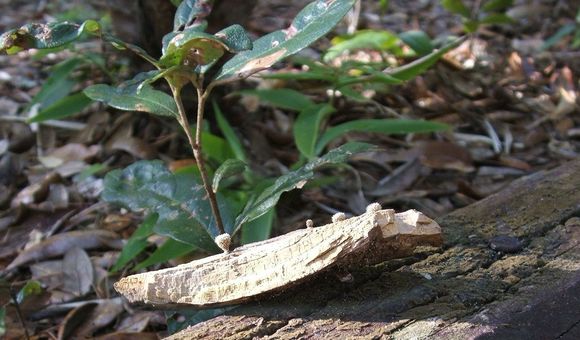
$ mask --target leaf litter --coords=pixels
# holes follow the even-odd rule
[[[578,6],[569,1],[560,2],[558,12],[534,2],[516,1],[509,13],[519,22],[513,25],[485,27],[481,33],[450,52],[428,72],[388,91],[367,91],[368,102],[354,101],[345,96],[335,98],[337,110],[327,122],[332,126],[353,120],[385,117],[394,112],[397,117],[423,119],[450,124],[453,129],[443,133],[394,136],[355,132],[345,135],[339,143],[355,139],[379,145],[383,150],[359,155],[349,162],[350,169],[324,169],[318,179],[331,178],[325,186],[306,186],[304,191],[288,193],[293,199],[280,201],[275,235],[303,227],[305,219],[312,219],[315,226],[325,224],[333,212],[355,213],[374,199],[396,210],[417,208],[434,218],[493,194],[520,177],[554,167],[578,156],[580,149],[580,124],[578,98],[580,64],[577,51],[569,50],[565,40],[540,53],[538,49],[559,27],[559,22],[568,22]],[[142,339],[166,335],[161,313],[126,308],[110,287],[120,274],[108,273],[120,253],[123,243],[139,225],[142,216],[97,203],[103,175],[108,169],[122,168],[138,160],[160,158],[168,164],[192,164],[177,127],[158,118],[141,115],[126,116],[114,110],[97,108],[69,120],[85,127],[77,131],[45,124],[34,130],[24,123],[26,107],[49,74],[49,67],[71,56],[65,50],[37,60],[32,53],[22,53],[13,58],[0,57],[0,267],[15,291],[27,280],[40,281],[44,296],[23,315],[30,334],[67,338],[73,336],[137,336]],[[297,113],[260,102],[246,109],[237,95],[218,99],[250,155],[250,162],[260,173],[278,175],[286,172],[299,157],[289,132]],[[460,32],[460,20],[442,9],[436,1],[417,2],[391,1],[388,10],[380,11],[377,2],[363,1],[359,29],[386,29],[397,33],[419,28],[433,38]],[[289,27],[291,19],[308,1],[274,1],[259,1],[246,18],[253,33],[261,34]],[[26,1],[1,1],[0,29],[4,31],[32,20],[28,15],[40,16],[53,14]],[[326,99],[328,89],[311,82],[277,81],[274,86],[294,89],[319,102]],[[7,336],[22,337],[23,332],[13,307],[7,310]],[[330,43],[326,39],[303,53],[319,58]],[[272,87],[268,79],[252,78],[243,87]],[[274,70],[299,73],[304,70],[287,61]],[[355,52],[356,58],[375,60],[378,54],[364,50]],[[164,240],[150,238],[149,252]],[[33,326],[39,317],[49,321]],[[92,173],[91,166],[101,169]]]

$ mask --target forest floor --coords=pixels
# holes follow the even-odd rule
[[[428,71],[400,86],[365,91],[365,102],[338,96],[328,126],[363,118],[414,118],[450,124],[450,131],[426,134],[390,135],[362,132],[350,133],[330,147],[355,139],[381,146],[381,150],[352,157],[350,168],[329,172],[337,180],[284,195],[277,207],[273,236],[304,227],[305,219],[312,219],[317,226],[327,223],[333,213],[360,214],[371,201],[398,210],[416,209],[435,219],[492,195],[520,177],[557,167],[580,156],[579,78],[580,50],[572,48],[571,34],[545,50],[540,50],[545,41],[565,25],[574,24],[580,5],[575,1],[516,1],[508,12],[516,23],[483,27]],[[154,339],[167,334],[166,313],[130,306],[112,289],[112,283],[127,272],[110,273],[125,242],[143,221],[143,215],[100,202],[104,173],[142,159],[162,159],[172,170],[194,163],[178,124],[142,114],[126,113],[94,104],[72,117],[41,123],[26,123],[36,110],[30,104],[51,74],[51,67],[75,54],[67,50],[51,53],[22,52],[14,56],[0,56],[0,290],[0,331],[6,332],[6,338],[59,338],[82,337]],[[254,171],[268,177],[285,173],[300,158],[291,134],[296,112],[273,108],[252,98],[218,92],[215,97],[245,146]],[[357,29],[387,29],[397,33],[419,28],[432,37],[463,34],[460,19],[444,10],[437,1],[400,1],[390,1],[386,11],[380,10],[376,1],[363,1]],[[43,1],[0,1],[0,33],[32,21],[45,22],[64,12],[78,16],[77,2],[56,4]],[[314,101],[325,101],[328,88],[316,84],[293,81],[275,81],[254,77],[227,90],[246,88],[292,88],[310,96]],[[288,25],[278,17],[276,1],[261,1],[254,11],[253,33],[260,34]],[[78,89],[107,78],[101,68],[91,65],[71,75],[80,81],[62,85]],[[105,65],[116,65],[114,79],[129,78],[131,60],[107,51]],[[152,270],[184,262],[196,255],[185,254],[147,267]],[[303,54],[317,59],[330,44],[326,37]],[[156,235],[136,262],[142,261],[166,240]],[[87,40],[76,48],[92,53],[104,50],[99,41]],[[284,62],[271,72],[299,71],[292,63]],[[363,58],[374,58],[373,53],[362,50]],[[210,117],[211,132],[220,134]],[[347,23],[337,29],[343,33]],[[293,11],[285,7],[285,16]]]

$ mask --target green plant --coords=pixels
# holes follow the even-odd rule
[[[541,50],[546,50],[550,48],[566,37],[572,35],[572,41],[570,46],[574,49],[580,47],[580,8],[575,17],[575,21],[567,24],[563,26],[555,33],[551,37],[547,39],[541,47]]]
[[[254,95],[273,106],[298,112],[293,128],[295,144],[302,155],[308,160],[320,155],[329,143],[349,132],[357,131],[390,134],[422,133],[444,130],[448,126],[444,124],[419,120],[399,119],[365,119],[350,121],[334,126],[327,126],[326,122],[331,114],[335,112],[334,95],[338,92],[359,102],[367,99],[358,93],[357,87],[364,86],[384,85],[391,86],[400,84],[425,71],[447,52],[464,40],[460,38],[438,50],[434,50],[432,42],[425,33],[418,31],[405,32],[399,36],[387,31],[378,31],[364,30],[354,34],[333,39],[334,46],[329,49],[320,62],[301,58],[294,60],[304,66],[308,70],[295,73],[279,73],[264,75],[263,78],[305,81],[316,81],[324,83],[332,91],[326,103],[315,103],[307,96],[297,91],[289,89],[262,89],[240,91],[245,95]],[[343,62],[338,66],[333,66],[331,62],[344,52],[360,49],[367,49],[402,56],[404,51],[399,45],[404,42],[415,50],[417,54],[424,54],[422,57],[406,65],[385,69],[385,63],[373,64],[358,62]]]
[[[196,160],[201,185],[190,175],[170,172],[159,162],[138,162],[123,170],[116,170],[106,176],[106,189],[102,197],[108,201],[121,203],[133,209],[145,209],[155,212],[146,219],[135,239],[135,249],[143,248],[142,238],[152,229],[156,232],[211,252],[218,250],[212,239],[219,235],[236,233],[240,227],[268,214],[283,192],[299,187],[312,176],[315,168],[328,164],[345,161],[350,154],[370,149],[368,145],[359,143],[347,144],[318,159],[313,159],[303,167],[276,179],[273,183],[264,182],[256,187],[262,189],[248,196],[240,213],[233,200],[213,190],[202,147],[205,104],[211,92],[216,86],[241,79],[269,67],[278,61],[299,51],[327,33],[352,7],[354,0],[318,0],[305,7],[297,16],[288,29],[274,32],[252,42],[241,25],[233,25],[215,34],[206,33],[206,18],[211,10],[212,0],[188,0],[182,2],[177,9],[174,22],[174,30],[163,37],[162,57],[154,59],[138,46],[126,43],[103,31],[99,22],[88,20],[81,25],[65,22],[45,24],[30,24],[3,34],[0,38],[0,52],[11,54],[30,48],[44,49],[62,46],[78,39],[85,33],[95,35],[119,48],[132,51],[154,66],[155,70],[139,74],[117,87],[101,84],[91,86],[84,90],[85,96],[122,110],[140,111],[175,118],[184,130]],[[198,101],[195,130],[191,128],[181,97],[182,87],[191,83],[196,89]],[[228,162],[216,170],[218,180],[214,181],[214,188],[219,189],[221,180],[235,173],[241,168],[239,163]],[[208,70],[227,53],[235,54],[212,75],[208,77]],[[153,88],[152,84],[163,77],[169,85],[172,96]]]
[[[470,32],[475,32],[481,25],[504,24],[508,24],[513,23],[513,19],[504,12],[513,5],[513,0],[489,0],[480,2],[476,2],[477,6],[471,9],[466,6],[463,0],[441,0],[441,4],[444,8],[453,13],[461,16],[464,26],[465,31]]]

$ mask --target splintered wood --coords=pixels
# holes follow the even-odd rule
[[[440,246],[442,240],[440,227],[436,222],[419,212],[412,210],[396,214],[391,210],[370,210],[363,215],[341,220],[319,227],[302,229],[271,239],[239,247],[231,252],[215,255],[171,268],[134,275],[123,278],[115,284],[115,289],[133,302],[139,301],[155,304],[187,304],[205,307],[234,304],[253,299],[261,295],[290,287],[320,272],[337,266],[346,267],[358,267],[412,254],[416,247],[422,245]]]

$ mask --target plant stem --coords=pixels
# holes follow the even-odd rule
[[[180,89],[171,86],[172,93],[177,106],[180,117],[179,121],[185,132],[193,152],[194,157],[198,167],[203,185],[209,200],[212,213],[215,219],[217,228],[220,235],[225,233],[221,216],[218,205],[216,196],[211,187],[205,166],[205,162],[203,158],[202,149],[201,136],[205,103],[209,94],[208,90],[204,91],[201,87],[196,87],[197,89],[198,100],[195,139],[191,132],[191,128],[181,99]]]

